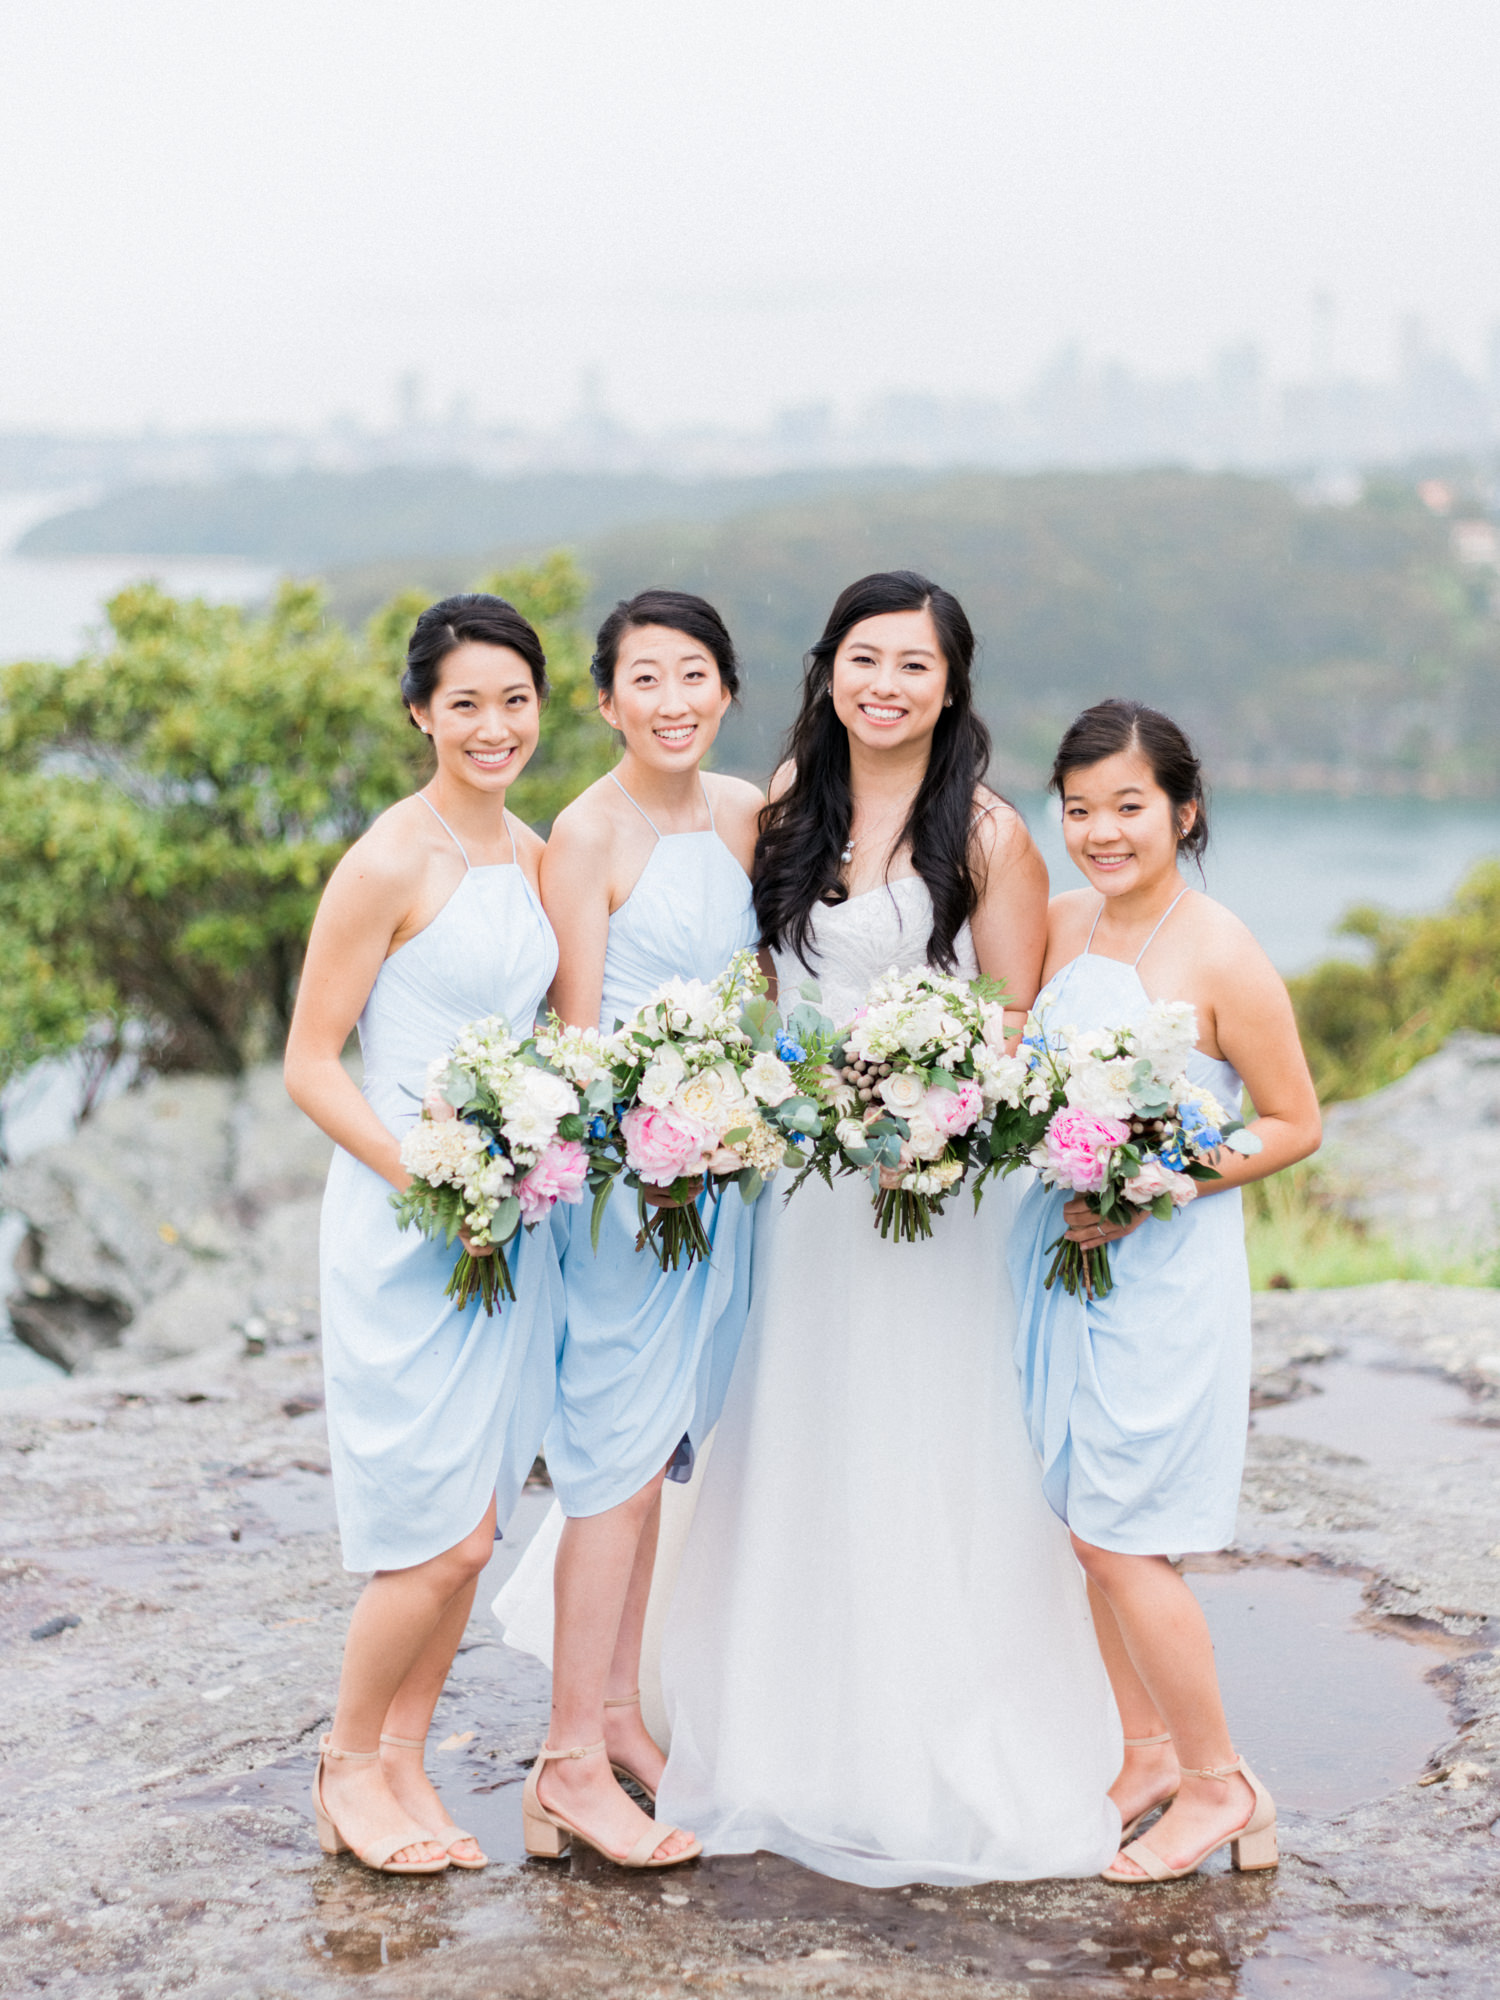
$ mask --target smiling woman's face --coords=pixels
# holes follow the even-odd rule
[[[430,703],[411,707],[414,717],[432,740],[440,769],[456,781],[489,792],[503,792],[518,775],[538,745],[542,710],[529,665],[509,647],[467,640],[444,656]]]
[[[1149,887],[1176,872],[1180,835],[1192,826],[1197,810],[1191,805],[1176,809],[1157,780],[1149,760],[1137,750],[1127,750],[1065,773],[1062,800],[1063,833],[1070,857],[1094,888],[1108,898]]]
[[[864,620],[852,627],[839,645],[833,662],[831,696],[837,715],[855,741],[872,749],[907,748],[930,740],[939,720],[947,690],[948,670],[931,613],[924,609],[885,613]]]
[[[605,721],[620,731],[631,754],[660,772],[692,771],[711,748],[731,699],[713,655],[701,642],[673,628],[645,625],[627,630],[620,640],[611,690],[598,700]]]

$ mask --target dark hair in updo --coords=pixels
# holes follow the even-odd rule
[[[1197,809],[1189,831],[1179,834],[1179,849],[1200,862],[1209,840],[1208,801],[1200,762],[1185,732],[1167,715],[1133,699],[1111,698],[1087,708],[1071,723],[1057,751],[1048,786],[1062,798],[1068,774],[1124,752],[1138,752],[1150,766],[1156,782],[1169,799],[1179,827],[1182,809],[1190,805]]]
[[[410,638],[399,690],[415,727],[414,705],[428,706],[438,685],[443,661],[463,644],[472,642],[511,649],[527,663],[538,698],[544,701],[550,692],[544,651],[534,627],[506,600],[486,593],[467,593],[446,598],[428,607],[417,619]]]
[[[928,887],[933,915],[926,956],[933,965],[950,971],[957,964],[955,940],[978,906],[981,885],[973,852],[975,793],[988,765],[992,739],[973,705],[974,632],[961,604],[950,592],[913,571],[875,572],[847,587],[836,600],[822,635],[805,656],[801,706],[782,755],[794,768],[787,791],[763,810],[755,855],[753,895],[762,946],[788,948],[807,965],[816,907],[846,901],[842,854],[852,826],[849,737],[831,699],[834,658],[847,633],[866,619],[894,612],[928,611],[946,667],[946,698],[933,735],[926,771],[894,846],[908,842],[914,870]]]
[[[714,657],[722,684],[736,700],[739,692],[739,664],[730,634],[719,612],[701,596],[662,588],[651,588],[616,604],[599,629],[590,673],[601,695],[612,694],[620,644],[628,631],[653,626],[676,630],[703,646]]]

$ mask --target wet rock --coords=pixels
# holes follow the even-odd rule
[[[1452,2000],[1491,2000],[1499,1958],[1500,1572],[1493,1480],[1462,1429],[1457,1449],[1375,1463],[1364,1451],[1276,1436],[1258,1426],[1340,1406],[1332,1369],[1373,1368],[1442,1389],[1460,1410],[1483,1405],[1482,1356],[1499,1352],[1490,1296],[1436,1287],[1385,1286],[1257,1300],[1256,1369],[1288,1392],[1256,1416],[1234,1566],[1335,1571],[1330,1597],[1364,1604],[1369,1648],[1413,1657],[1436,1678],[1434,1740],[1345,1809],[1283,1814],[1283,1865],[1274,1877],[1241,1879],[1220,1865],[1164,1891],[1129,1893],[1092,1880],[885,1893],[829,1882],[772,1855],[718,1857],[666,1879],[632,1876],[595,1857],[530,1865],[520,1858],[520,1779],[547,1726],[546,1676],[500,1643],[484,1608],[514,1541],[502,1542],[435,1723],[429,1766],[464,1825],[474,1825],[497,1860],[483,1875],[394,1882],[318,1852],[306,1807],[314,1745],[331,1712],[347,1615],[362,1581],[341,1571],[323,1462],[316,1352],[273,1343],[259,1359],[221,1350],[14,1392],[0,1416],[0,1665],[6,1688],[0,1990],[129,2000],[332,2000],[356,1981],[400,2000],[643,2000],[709,1993],[823,1994],[841,2000],[1113,2000],[1132,1992],[1349,2000],[1430,1990]],[[1316,1702],[1338,1703],[1348,1690],[1308,1686],[1309,1647],[1297,1636],[1264,1659],[1273,1700],[1317,1735]],[[82,1622],[43,1644],[28,1636],[63,1604]]]
[[[1382,1233],[1464,1260],[1500,1249],[1500,1037],[1462,1031],[1395,1083],[1364,1098],[1331,1107],[1325,1115],[1325,1137],[1317,1168],[1340,1206],[1355,1219]]]
[[[73,1372],[116,1371],[185,1355],[308,1341],[316,1335],[317,1223],[330,1146],[286,1097],[278,1067],[265,1066],[235,1080],[203,1077],[155,1078],[104,1105],[71,1140],[28,1158],[0,1175],[0,1205],[23,1216],[28,1230],[17,1259],[17,1287],[8,1302],[15,1330],[26,1343]]]

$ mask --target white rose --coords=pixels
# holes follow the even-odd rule
[[[796,1093],[796,1085],[789,1068],[781,1059],[766,1051],[758,1052],[744,1075],[744,1087],[760,1102],[774,1107]]]
[[[897,1071],[888,1077],[882,1079],[877,1087],[879,1095],[890,1110],[899,1116],[906,1117],[920,1105],[926,1093],[926,1086],[923,1080],[910,1071]]]
[[[866,1128],[859,1118],[844,1118],[839,1121],[835,1129],[835,1136],[839,1145],[846,1150],[863,1149],[867,1144]]]
[[[912,1154],[915,1158],[926,1161],[937,1160],[946,1149],[946,1136],[939,1131],[936,1125],[925,1112],[918,1111],[910,1119],[910,1131],[908,1143]]]
[[[565,1079],[535,1066],[525,1065],[517,1071],[511,1095],[511,1106],[523,1105],[551,1118],[554,1124],[563,1117],[577,1113],[579,1106],[578,1094]]]
[[[732,1149],[721,1147],[709,1155],[705,1163],[707,1171],[717,1175],[728,1175],[740,1172],[745,1164],[741,1155]]]
[[[742,1096],[737,1086],[731,1098],[723,1073],[717,1067],[702,1071],[686,1079],[675,1092],[672,1101],[677,1108],[717,1130],[728,1129]]]
[[[1180,1206],[1197,1196],[1197,1183],[1189,1176],[1168,1168],[1158,1160],[1148,1159],[1142,1163],[1141,1170],[1121,1187],[1124,1197],[1133,1204],[1142,1207],[1149,1206],[1164,1193],[1171,1195],[1174,1205]]]

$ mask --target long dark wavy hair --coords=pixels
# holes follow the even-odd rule
[[[822,636],[806,656],[800,710],[782,752],[795,768],[787,792],[764,809],[755,854],[754,899],[762,946],[788,948],[808,965],[814,907],[846,901],[841,855],[850,833],[853,809],[848,735],[831,698],[834,657],[848,631],[865,619],[893,612],[928,610],[947,668],[946,701],[933,736],[927,769],[894,848],[909,842],[914,869],[929,889],[933,912],[927,959],[941,969],[954,969],[957,934],[976,909],[979,897],[971,846],[974,792],[988,765],[992,740],[972,701],[973,630],[955,596],[912,571],[871,574],[846,588],[835,603]]]

